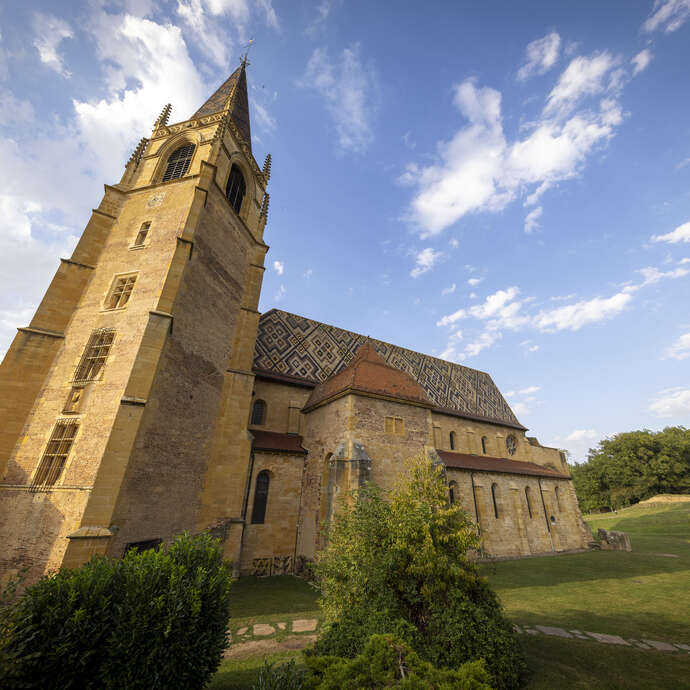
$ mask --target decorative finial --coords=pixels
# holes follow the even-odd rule
[[[264,218],[267,220],[268,213],[269,207],[270,197],[269,193],[265,193],[263,198],[262,205],[260,213],[260,218]]]
[[[166,126],[171,112],[172,106],[169,102],[163,109],[161,113],[157,119],[154,125],[154,130],[161,126]]]
[[[143,154],[150,139],[143,137],[139,142],[135,148],[127,163],[127,166],[134,165],[134,171],[137,168]]]
[[[271,171],[272,158],[270,152],[266,157],[263,166],[263,173],[267,181],[270,179]]]
[[[249,50],[253,43],[254,43],[254,39],[253,38],[248,41],[248,42],[245,47],[245,52],[241,59],[241,66],[245,69],[248,63],[248,58]]]

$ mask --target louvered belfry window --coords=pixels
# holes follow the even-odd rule
[[[238,166],[233,164],[226,188],[226,197],[237,214],[239,215],[243,199],[246,192],[246,186],[244,178]]]
[[[195,144],[186,144],[178,148],[170,155],[165,172],[161,181],[167,181],[180,178],[186,174],[193,156],[195,148]]]
[[[78,423],[73,420],[60,420],[56,423],[32,483],[33,487],[48,486],[54,486],[64,467],[78,429]]]
[[[99,378],[108,356],[114,339],[115,331],[112,329],[100,329],[93,332],[85,349],[80,362],[75,373],[73,382],[83,382],[92,381]]]

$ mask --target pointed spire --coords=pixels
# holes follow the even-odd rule
[[[155,122],[153,129],[155,131],[158,127],[167,125],[170,114],[171,112],[172,106],[169,102],[163,109],[161,113]]]
[[[270,179],[272,159],[270,152],[266,157],[263,166],[263,173],[267,181]]]
[[[260,218],[263,218],[267,220],[268,213],[270,200],[270,196],[269,193],[265,193],[263,199],[260,214]]]
[[[143,137],[139,142],[135,148],[127,163],[127,167],[133,164],[135,171],[143,155],[143,154],[150,139]]]
[[[225,111],[229,113],[240,134],[251,151],[251,136],[246,74],[246,55],[241,64],[202,106],[193,114],[192,119],[203,117]]]

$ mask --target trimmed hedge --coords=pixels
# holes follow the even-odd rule
[[[5,618],[5,636],[0,642],[0,688],[40,688],[117,690],[167,688],[201,689],[216,671],[227,643],[231,573],[229,564],[224,562],[218,541],[205,534],[198,536],[181,535],[164,551],[129,552],[121,561],[97,557],[78,569],[61,571],[46,577],[27,589]]]

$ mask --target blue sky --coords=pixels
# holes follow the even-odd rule
[[[271,246],[260,309],[277,307],[490,372],[520,419],[544,443],[569,449],[577,461],[602,437],[621,431],[686,423],[690,417],[690,101],[690,0],[627,0],[623,2],[394,2],[199,0],[40,3],[32,0],[0,7],[0,156],[4,171],[0,195],[0,352],[7,348],[18,326],[27,324],[57,266],[58,257],[68,255],[102,192],[102,183],[116,183],[137,139],[147,135],[165,102],[173,103],[171,122],[186,119],[236,66],[251,37],[249,77],[254,150],[259,164],[272,153],[271,208],[266,239]]]

